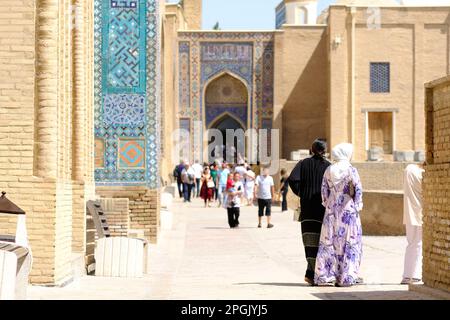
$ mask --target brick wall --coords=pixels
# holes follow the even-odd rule
[[[423,275],[425,285],[434,288],[450,291],[450,250],[449,246],[450,238],[450,76],[426,85],[426,122],[427,164],[424,179],[424,207],[423,254],[424,258]]]
[[[111,234],[111,236],[116,237],[127,237],[130,226],[130,214],[129,199],[125,198],[107,199],[101,199],[101,204],[104,211]]]
[[[154,189],[149,189],[145,187],[122,187],[97,187],[96,193],[103,198],[125,198],[129,199],[130,219],[130,229],[137,229],[144,230],[145,237],[152,243],[156,243],[158,235],[160,223],[160,198],[159,191]]]

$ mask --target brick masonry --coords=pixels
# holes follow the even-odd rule
[[[157,241],[160,225],[160,192],[156,189],[150,189],[143,187],[133,187],[129,186],[115,187],[108,186],[108,187],[96,187],[96,193],[103,198],[108,199],[123,199],[125,198],[129,200],[129,208],[130,212],[129,217],[129,229],[136,229],[144,231],[144,236],[152,243],[156,243]]]
[[[425,285],[432,288],[450,291],[450,76],[426,85],[426,122],[427,164],[424,179],[424,211],[423,254],[424,258],[423,275]]]
[[[102,208],[103,208],[112,237],[127,237],[130,226],[130,215],[129,198],[111,198],[107,199],[101,199]]]

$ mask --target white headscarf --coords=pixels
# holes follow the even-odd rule
[[[334,147],[332,151],[332,160],[336,162],[330,167],[330,172],[331,178],[333,183],[336,184],[340,183],[347,175],[349,169],[351,165],[350,161],[351,161],[353,154],[353,145],[348,143],[343,143]]]

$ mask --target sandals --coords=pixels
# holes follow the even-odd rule
[[[422,281],[421,279],[413,278],[403,278],[401,282],[402,285],[417,284],[421,283]]]

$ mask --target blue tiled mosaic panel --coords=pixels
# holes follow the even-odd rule
[[[370,63],[370,89],[372,93],[390,93],[390,63]]]
[[[248,115],[248,110],[246,106],[240,106],[242,105],[234,106],[220,106],[214,105],[216,106],[206,106],[206,127],[208,127],[221,116],[225,113],[228,113],[235,117],[241,121],[241,123],[245,124],[245,128],[247,127]]]
[[[221,42],[205,42],[201,44],[201,55],[202,71],[201,78],[203,82],[205,81],[214,75],[226,70],[231,71],[243,78],[250,84],[252,83],[253,51],[253,43],[237,42],[233,43]]]
[[[104,91],[110,93],[145,92],[145,47],[146,43],[145,38],[145,29],[145,24],[140,21],[145,21],[146,11],[145,3],[141,0],[139,3],[136,1],[111,1],[110,5],[104,14],[104,29],[109,31],[104,33],[103,50],[104,63],[103,88]]]
[[[145,120],[145,96],[141,95],[129,94],[106,94],[104,97],[104,117],[105,123],[110,124],[133,125],[143,125]]]
[[[183,110],[188,110],[190,107],[190,47],[189,42],[180,42],[179,47],[179,71],[180,87],[179,94],[180,108]]]
[[[95,116],[95,138],[104,140],[104,167],[97,165],[95,171],[95,180],[97,185],[144,185],[150,188],[157,188],[159,181],[158,177],[159,139],[159,111],[158,86],[159,80],[158,65],[159,61],[158,4],[156,0],[126,0],[122,1],[104,0],[95,0],[95,11],[94,48],[95,62],[94,66]],[[111,79],[119,80],[118,74],[124,75],[124,73],[111,74],[111,70],[118,71],[121,66],[127,70],[127,77],[122,78],[131,80],[118,86],[113,86],[109,83]],[[113,25],[115,30],[120,30],[120,24],[131,29],[122,29],[124,33],[120,41],[109,40]],[[124,44],[124,55],[118,58],[110,53],[109,48],[110,44],[116,46],[120,43]],[[133,55],[129,56],[134,52],[138,53],[138,59]]]

